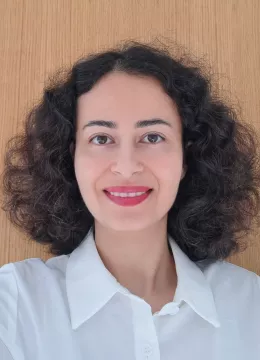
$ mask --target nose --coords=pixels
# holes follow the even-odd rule
[[[143,170],[143,165],[141,165],[140,160],[134,151],[135,150],[122,150],[122,148],[119,152],[118,156],[115,163],[111,166],[111,171],[122,175],[122,177],[126,178],[131,177],[133,173],[140,172]]]

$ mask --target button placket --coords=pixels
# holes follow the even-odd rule
[[[159,346],[154,320],[152,315],[151,308],[143,299],[138,301],[133,301],[133,320],[135,332],[136,356],[136,360],[160,360],[160,351]]]
[[[149,359],[152,354],[153,350],[152,352],[152,347],[151,345],[147,343],[147,344],[144,345],[144,359]]]

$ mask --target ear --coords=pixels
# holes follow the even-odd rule
[[[181,181],[185,176],[187,171],[187,165],[184,165],[182,171]]]
[[[187,170],[187,165],[185,164],[184,163],[182,173],[181,180],[185,177]],[[193,142],[192,141],[188,141],[188,142],[185,147],[186,150]]]
[[[69,148],[72,158],[73,156],[74,158],[75,145],[72,141]]]

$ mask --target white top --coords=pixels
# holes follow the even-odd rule
[[[36,258],[32,258],[3,265],[0,269],[0,360],[7,360],[113,360],[191,360],[260,360],[260,276],[243,268],[224,261],[212,262],[208,261],[192,262],[169,235],[168,238],[174,255],[178,280],[177,288],[173,301],[165,305],[159,312],[152,314],[150,305],[140,298],[131,293],[116,280],[103,264],[96,247],[92,227],[84,240],[70,255],[57,256],[46,261]]]

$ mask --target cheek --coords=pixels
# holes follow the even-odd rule
[[[80,190],[85,192],[90,191],[93,193],[93,187],[99,186],[98,185],[99,178],[101,178],[105,168],[107,162],[105,161],[104,157],[98,157],[88,156],[79,153],[75,155],[75,159],[74,164],[76,177]]]
[[[160,165],[159,163],[156,177],[157,176],[159,184],[159,193],[158,195],[164,199],[163,202],[168,205],[172,203],[176,197],[181,179],[182,173],[182,163],[180,158],[171,158],[171,161],[168,157],[164,160],[160,161]]]
[[[159,162],[158,160],[157,166],[155,162],[153,162],[153,167],[154,169],[156,165],[157,172],[161,175],[160,176],[164,181],[168,183],[172,183],[179,182],[181,177],[182,171],[182,160],[180,157],[168,156],[163,158],[161,158]]]
[[[160,189],[160,193],[165,190],[169,195],[169,191],[174,192],[178,186],[181,178],[182,170],[182,159],[180,155],[171,151],[161,152],[158,151],[151,156],[151,150],[147,156],[144,154],[142,161],[144,165],[144,175],[147,179],[151,175],[151,181],[155,180],[159,181],[157,185]],[[90,151],[87,155],[85,151],[79,151],[75,153],[75,159],[74,164],[76,177],[80,188],[88,189],[98,187],[99,181],[100,179],[100,184],[104,185],[102,177],[109,173],[109,163],[112,161],[113,157],[108,151],[104,153],[94,154]]]

